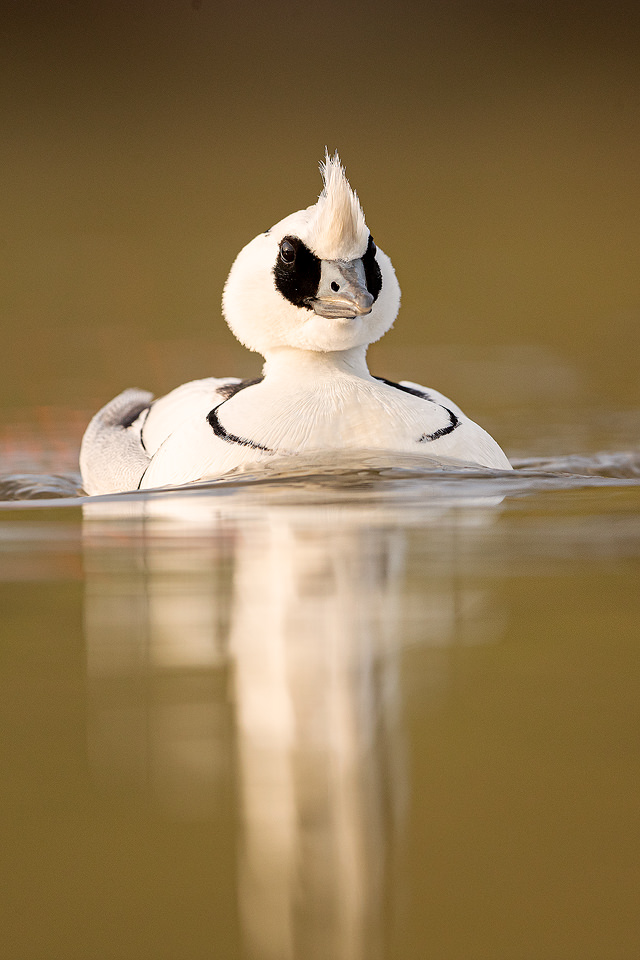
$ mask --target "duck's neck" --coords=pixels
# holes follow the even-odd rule
[[[265,378],[329,378],[338,374],[371,379],[366,360],[366,346],[359,346],[343,351],[321,352],[285,347],[279,348],[266,355],[263,371]]]

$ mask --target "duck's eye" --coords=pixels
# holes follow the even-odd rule
[[[276,288],[283,297],[295,306],[308,311],[313,310],[308,304],[317,296],[321,273],[321,261],[305,244],[298,236],[289,235],[282,238],[279,244],[279,250],[272,271]]]
[[[280,243],[280,257],[283,262],[287,264],[291,264],[294,262],[296,255],[296,250],[293,244],[289,240],[285,239]]]

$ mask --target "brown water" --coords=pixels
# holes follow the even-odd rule
[[[1,953],[12,960],[632,960],[640,955],[640,625],[639,160],[640,29],[637,4],[442,0],[292,6],[266,2],[46,0],[4,5],[0,19],[0,467]],[[156,495],[80,500],[76,453],[90,414],[127,385],[164,391],[197,376],[255,376],[261,362],[237,345],[219,317],[221,286],[235,254],[255,234],[317,197],[324,144],[340,151],[377,242],[392,257],[404,293],[396,328],[371,349],[371,372],[439,388],[497,437],[517,465],[514,475],[447,471],[409,461],[288,465],[287,472]]]
[[[565,471],[570,462],[524,463],[514,475],[430,470],[413,463],[325,468],[146,495],[6,501],[0,511],[0,596],[2,632],[4,943],[10,957],[213,958],[633,957],[640,945],[638,799],[640,784],[640,491],[638,455],[581,463],[584,476]]]

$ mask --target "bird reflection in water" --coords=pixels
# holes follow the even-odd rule
[[[481,595],[469,593],[455,573],[460,528],[490,523],[496,515],[495,504],[421,509],[420,523],[433,523],[438,552],[434,571],[406,568],[407,545],[418,515],[348,496],[320,497],[277,485],[85,505],[86,633],[91,704],[89,736],[94,772],[108,790],[145,791],[172,816],[206,819],[220,797],[236,790],[239,902],[243,938],[248,955],[261,958],[328,957],[362,960],[382,955],[382,921],[393,841],[399,834],[409,794],[404,750],[402,656],[405,645],[418,641],[443,649],[463,638],[465,619],[495,635]],[[422,690],[442,684],[443,676],[429,678]]]

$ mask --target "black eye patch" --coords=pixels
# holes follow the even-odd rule
[[[364,267],[366,283],[367,288],[373,297],[375,302],[382,288],[382,277],[380,268],[376,258],[377,248],[370,233],[368,243],[365,253],[362,258],[362,262]]]
[[[281,241],[278,255],[273,270],[276,287],[282,295],[294,305],[310,309],[307,302],[316,296],[320,280],[321,270],[321,261],[298,237],[288,236]]]

